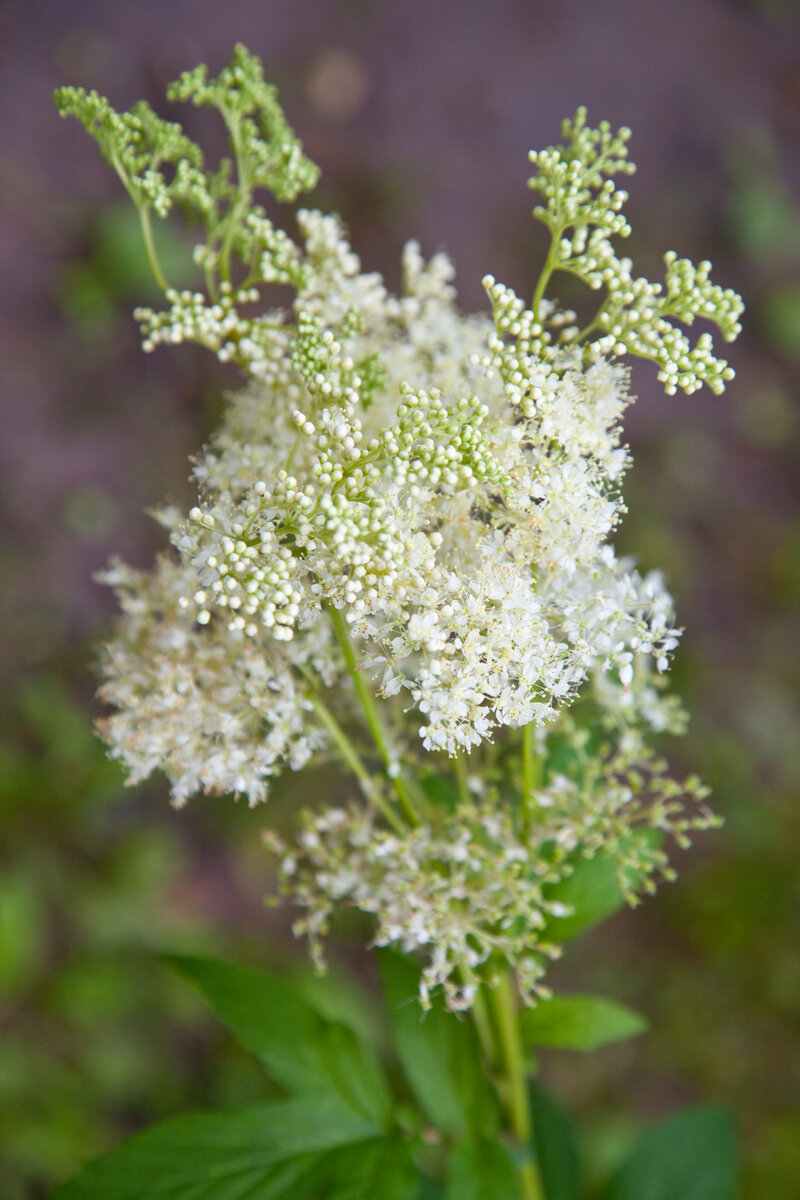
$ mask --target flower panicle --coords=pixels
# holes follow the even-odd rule
[[[612,536],[624,510],[620,487],[630,459],[620,428],[630,397],[623,353],[654,358],[667,390],[721,389],[732,375],[703,332],[693,347],[679,327],[709,319],[731,340],[739,330],[740,298],[711,282],[709,266],[667,255],[664,286],[637,279],[612,244],[629,233],[616,176],[630,174],[626,130],[587,126],[585,110],[564,125],[565,145],[531,155],[552,246],[530,304],[489,275],[484,281],[492,311],[469,316],[458,309],[451,263],[442,253],[427,261],[414,241],[403,252],[403,290],[392,296],[377,273],[364,272],[338,217],[301,208],[294,237],[273,224],[253,198],[258,188],[290,201],[317,179],[255,58],[237,46],[232,64],[212,80],[203,66],[180,77],[169,97],[216,108],[228,127],[233,159],[208,174],[200,148],[145,106],[121,115],[94,93],[62,88],[56,102],[94,135],[138,206],[156,278],[161,273],[148,221],[184,206],[206,231],[193,257],[204,283],[183,291],[164,284],[166,308],[137,310],[146,348],[197,341],[245,375],[212,439],[195,463],[198,500],[187,515],[163,511],[174,549],[148,573],[114,565],[106,579],[118,589],[122,613],[104,658],[105,737],[135,782],[161,769],[178,804],[197,791],[239,794],[259,803],[278,774],[339,758],[361,788],[361,802],[303,817],[297,846],[281,849],[283,888],[305,911],[297,927],[310,936],[316,956],[333,908],[347,904],[373,916],[377,942],[416,951],[426,959],[422,998],[442,988],[451,1007],[464,1007],[501,959],[513,966],[525,997],[534,1002],[561,937],[551,891],[585,858],[606,856],[630,902],[670,873],[662,836],[672,834],[679,844],[713,822],[697,780],[678,785],[649,747],[652,736],[682,728],[681,711],[664,687],[680,633],[663,579],[615,556]],[[587,329],[546,293],[554,271],[569,271],[605,296]],[[294,289],[292,305],[256,311],[265,287],[277,283]],[[432,777],[450,780],[442,793],[419,783]]]

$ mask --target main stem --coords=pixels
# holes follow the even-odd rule
[[[524,1052],[520,1032],[515,991],[510,970],[505,968],[490,995],[491,1004],[487,1006],[483,993],[479,990],[474,1000],[473,1017],[489,1074],[502,1071],[500,1093],[509,1115],[512,1130],[521,1152],[525,1156],[519,1165],[518,1172],[524,1200],[546,1200],[541,1178],[533,1154],[533,1125],[527,1089]],[[340,611],[329,604],[328,612],[370,732],[384,765],[389,769],[394,763],[374,699],[361,672],[345,621]],[[318,715],[333,737],[342,755],[369,794],[374,785],[359,757],[330,712],[313,694],[311,698]],[[537,780],[537,769],[532,730],[526,728],[523,737],[523,770],[526,795],[529,801]],[[419,819],[406,783],[401,777],[394,777],[393,784],[407,820],[413,828],[419,826]],[[403,825],[398,815],[384,803],[377,804],[394,830]],[[457,773],[462,794],[468,791],[464,761],[457,763]],[[490,1007],[494,1009],[494,1024],[491,1018]]]
[[[505,1075],[505,1100],[515,1137],[521,1150],[527,1154],[532,1154],[533,1126],[527,1087],[523,1046],[520,1034],[516,998],[510,970],[506,968],[502,972],[497,986],[490,993],[497,1028]],[[520,1182],[525,1200],[545,1200],[545,1194],[537,1165],[532,1158],[526,1158],[518,1168]]]
[[[535,744],[535,730],[532,722],[523,727],[522,733],[523,769],[523,809],[529,813],[532,804],[534,791],[540,784],[540,773]]]

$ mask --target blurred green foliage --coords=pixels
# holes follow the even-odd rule
[[[162,948],[218,946],[220,935],[192,920],[175,898],[177,884],[188,850],[166,822],[145,820],[140,805],[123,796],[121,771],[107,760],[84,710],[71,699],[66,684],[55,675],[42,675],[25,681],[8,705],[0,750],[0,1144],[4,1200],[26,1200],[39,1195],[143,1121],[199,1101],[205,1093],[246,1095],[248,1066],[229,1054],[211,1055],[211,1063],[198,1066],[198,1056],[208,1049],[203,1010],[157,958]]]
[[[84,233],[86,245],[84,256],[67,264],[56,282],[56,297],[61,309],[77,334],[92,342],[104,338],[114,330],[120,320],[129,320],[129,310],[135,304],[151,303],[159,299],[161,294],[142,249],[142,238],[137,212],[125,198],[108,205],[98,213]],[[159,223],[154,231],[159,257],[177,288],[191,286],[200,277],[191,260],[190,247],[173,225]]]

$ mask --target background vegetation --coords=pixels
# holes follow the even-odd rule
[[[525,189],[527,150],[557,141],[559,120],[586,102],[590,117],[633,126],[632,253],[646,274],[661,248],[714,260],[716,278],[746,296],[745,334],[733,351],[738,377],[724,397],[664,398],[646,365],[632,380],[640,399],[627,425],[636,460],[622,542],[645,566],[663,566],[687,631],[675,671],[694,721],[677,755],[711,782],[727,827],[700,840],[675,887],[588,936],[559,970],[563,981],[616,996],[650,1015],[651,1034],[588,1059],[552,1055],[543,1070],[564,1103],[579,1114],[598,1177],[644,1121],[693,1098],[725,1104],[735,1113],[746,1146],[745,1198],[793,1200],[800,1175],[800,874],[800,655],[800,516],[797,463],[800,344],[800,14],[791,0],[612,0],[610,4],[420,0],[244,0],[125,4],[118,0],[16,0],[0,13],[0,178],[7,208],[0,237],[4,409],[0,501],[2,610],[0,772],[0,1161],[7,1200],[29,1200],[138,1125],[188,1105],[233,1103],[258,1093],[254,1067],[216,1029],[199,1000],[157,959],[160,950],[210,950],[253,964],[302,961],[288,934],[289,916],[261,905],[270,883],[258,811],[203,800],[174,815],[159,784],[130,793],[92,735],[93,656],[111,613],[110,598],[90,580],[112,551],[145,565],[161,539],[142,511],[168,497],[189,498],[186,463],[213,423],[222,390],[236,379],[193,348],[142,357],[129,310],[151,292],[132,217],[90,140],[55,116],[49,93],[60,82],[96,87],[121,108],[143,95],[158,105],[165,82],[203,58],[216,71],[239,39],[259,54],[312,158],[324,168],[320,203],[342,210],[365,262],[397,285],[399,249],[410,235],[454,255],[464,307],[484,304],[479,279],[488,270],[524,293],[542,246]],[[363,929],[342,929],[342,960],[360,973]],[[291,780],[276,804],[291,806],[299,785]],[[184,117],[193,136],[206,128],[193,110]]]

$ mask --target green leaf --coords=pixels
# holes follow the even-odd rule
[[[531,1084],[529,1093],[534,1134],[534,1143],[546,1200],[580,1200],[580,1168],[576,1139],[571,1123],[563,1110],[547,1092],[537,1084]]]
[[[732,1200],[736,1191],[738,1157],[735,1131],[729,1115],[723,1110],[705,1106],[682,1111],[660,1122],[642,1134],[608,1192],[605,1200]]]
[[[391,1118],[391,1101],[386,1083],[378,1063],[350,1029],[326,1019],[303,999],[298,989],[277,978],[261,972],[208,959],[170,955],[168,960],[197,986],[240,1043],[259,1058],[273,1080],[297,1095],[334,1092],[354,1111],[386,1129]]]
[[[443,1186],[439,1183],[424,1175],[421,1179],[420,1189],[415,1200],[445,1200],[445,1194]]]
[[[547,890],[547,900],[564,905],[571,912],[562,917],[552,917],[548,919],[544,938],[550,937],[560,943],[570,939],[599,923],[625,905],[625,900],[617,879],[615,863],[610,859],[599,855],[591,859],[578,861],[572,874]]]
[[[369,1151],[377,1130],[330,1096],[269,1105],[229,1113],[185,1114],[146,1129],[85,1169],[80,1175],[56,1191],[51,1200],[168,1200],[256,1200],[324,1196],[322,1192],[304,1191],[303,1180],[319,1175],[326,1161],[336,1163],[330,1152],[357,1141]]]
[[[359,1144],[344,1148],[323,1159],[308,1182],[313,1185],[309,1191],[293,1192],[286,1200],[418,1200],[423,1180],[414,1163],[409,1144],[396,1137],[381,1139],[368,1144]]]
[[[480,1066],[480,1052],[474,1032],[467,1019],[447,1011],[442,1002],[436,999],[428,1012],[422,1012],[419,1001],[419,971],[411,961],[387,950],[378,956],[397,1050],[410,1086],[427,1117],[442,1132],[451,1136],[465,1137],[471,1134],[491,1132],[497,1125],[496,1101]]]
[[[635,1036],[647,1030],[647,1023],[639,1014],[619,1003],[600,997],[589,995],[557,995],[548,1000],[539,1002],[535,1008],[525,1010],[521,1016],[523,1038],[527,1044],[583,1051],[593,1051],[607,1044]]]
[[[456,1147],[449,1159],[445,1195],[446,1200],[523,1200],[517,1175],[508,1151],[498,1142],[482,1139],[465,1142]]]
[[[303,965],[299,972],[291,976],[290,983],[308,1005],[328,1021],[341,1024],[352,1030],[361,1042],[370,1047],[380,1047],[385,1040],[385,1030],[382,1024],[382,1015],[376,1009],[374,999],[357,980],[339,971],[322,975]]]

